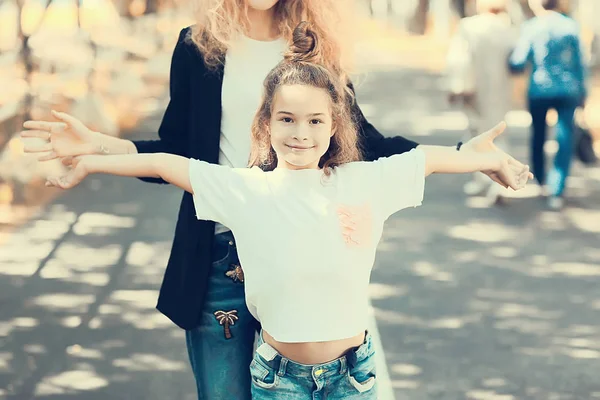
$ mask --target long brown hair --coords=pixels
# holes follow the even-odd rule
[[[338,71],[332,71],[314,62],[320,58],[321,42],[307,22],[301,22],[293,33],[293,43],[283,60],[268,74],[264,82],[264,91],[262,100],[251,128],[252,139],[249,166],[258,166],[264,170],[273,170],[277,165],[277,156],[271,145],[270,130],[270,123],[273,106],[273,101],[278,89],[283,85],[307,85],[325,90],[329,95],[331,101],[332,123],[333,136],[331,138],[329,147],[319,162],[319,167],[323,168],[325,175],[329,175],[332,168],[345,163],[361,160],[357,139],[357,130],[351,114],[350,106],[354,99]]]
[[[292,42],[293,29],[302,21],[307,21],[311,24],[311,28],[322,40],[318,63],[332,69],[338,69],[350,74],[353,56],[352,51],[353,14],[350,2],[335,0],[279,0],[274,9],[274,17],[280,34],[288,43]],[[248,7],[245,0],[193,0],[194,12],[196,23],[192,29],[191,39],[198,48],[202,54],[206,65],[213,70],[223,61],[223,56],[237,35],[246,33],[249,24],[247,14]]]

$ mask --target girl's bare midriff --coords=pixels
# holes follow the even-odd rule
[[[284,343],[276,341],[270,334],[263,330],[263,340],[277,350],[279,354],[291,360],[301,364],[319,364],[328,362],[337,359],[346,353],[349,349],[357,347],[363,344],[365,337],[364,331],[351,338],[325,342]]]

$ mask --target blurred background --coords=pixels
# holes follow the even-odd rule
[[[43,187],[46,175],[62,167],[57,163],[40,164],[23,153],[18,134],[25,119],[49,119],[51,109],[72,113],[94,130],[125,137],[154,137],[168,100],[168,75],[171,54],[180,29],[193,23],[183,0],[0,0],[0,397],[24,399],[135,399],[194,398],[194,387],[185,352],[183,333],[153,309],[167,258],[181,192],[120,178],[94,177],[67,194]],[[500,204],[491,203],[482,196],[466,196],[462,189],[468,176],[433,177],[427,190],[425,206],[394,217],[388,224],[372,280],[373,309],[385,353],[386,370],[381,379],[387,398],[436,399],[600,399],[600,222],[600,169],[575,159],[569,183],[567,204],[559,214],[547,211],[535,183]],[[386,135],[400,134],[423,143],[452,145],[465,137],[469,128],[468,112],[448,102],[447,54],[460,20],[476,13],[473,0],[345,0],[357,3],[360,39],[356,48],[358,99],[368,119]],[[578,21],[590,71],[589,96],[579,119],[600,148],[600,32],[600,0],[564,0],[561,11]],[[514,75],[507,134],[513,156],[528,162],[531,117],[526,109],[527,74]],[[525,0],[513,0],[508,11],[515,29],[534,15]],[[549,113],[550,136],[544,150],[551,156],[557,147],[551,136],[557,115]]]

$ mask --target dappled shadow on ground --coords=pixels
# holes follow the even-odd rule
[[[595,372],[600,364],[600,254],[597,244],[600,233],[600,176],[598,168],[586,169],[576,162],[569,185],[567,208],[561,214],[548,211],[534,184],[501,207],[490,207],[480,198],[465,198],[461,186],[468,180],[467,176],[435,176],[428,179],[423,207],[398,213],[389,220],[380,246],[371,288],[374,309],[386,354],[392,382],[398,399],[497,399],[583,399],[600,398],[600,385]],[[417,72],[400,76],[384,72],[368,76],[359,97],[373,103],[372,122],[392,133],[414,132],[425,119],[432,129],[423,131],[420,142],[452,145],[462,138],[460,116],[449,111],[439,91],[440,78],[434,75],[423,76]],[[515,118],[508,131],[514,155],[526,162],[528,130],[521,118]],[[391,93],[382,106],[377,91],[383,84]],[[430,99],[417,94],[430,89]],[[437,125],[433,127],[430,115],[437,116]],[[386,125],[390,117],[394,122]]]
[[[194,398],[194,387],[185,352],[183,332],[155,310],[157,294],[168,256],[180,191],[125,179],[95,178],[61,198],[38,215],[4,243],[0,257],[0,337],[4,338],[0,357],[0,385],[6,394],[16,398],[79,399],[83,397],[91,399],[130,399],[133,394],[143,394],[141,398]]]

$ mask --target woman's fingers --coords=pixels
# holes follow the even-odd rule
[[[36,138],[48,140],[50,131],[38,130],[26,130],[20,132],[20,136],[23,138]]]
[[[68,114],[63,112],[59,112],[52,110],[51,112],[54,117],[72,126],[73,127],[82,127],[84,126],[82,122],[76,118]]]
[[[498,175],[497,173],[491,173],[487,175],[495,182],[505,188],[509,188],[508,187],[502,180]]]
[[[27,121],[23,123],[23,127],[27,129],[33,130],[37,130],[46,131],[46,137],[48,132],[54,133],[63,130],[67,127],[67,124],[63,122],[38,121],[37,121]]]
[[[71,183],[67,177],[63,176],[64,177],[48,177],[46,181],[45,186],[50,187],[57,187],[63,189],[68,189],[72,187]]]
[[[59,156],[53,151],[49,153],[38,158],[38,161],[47,161],[56,159]]]

